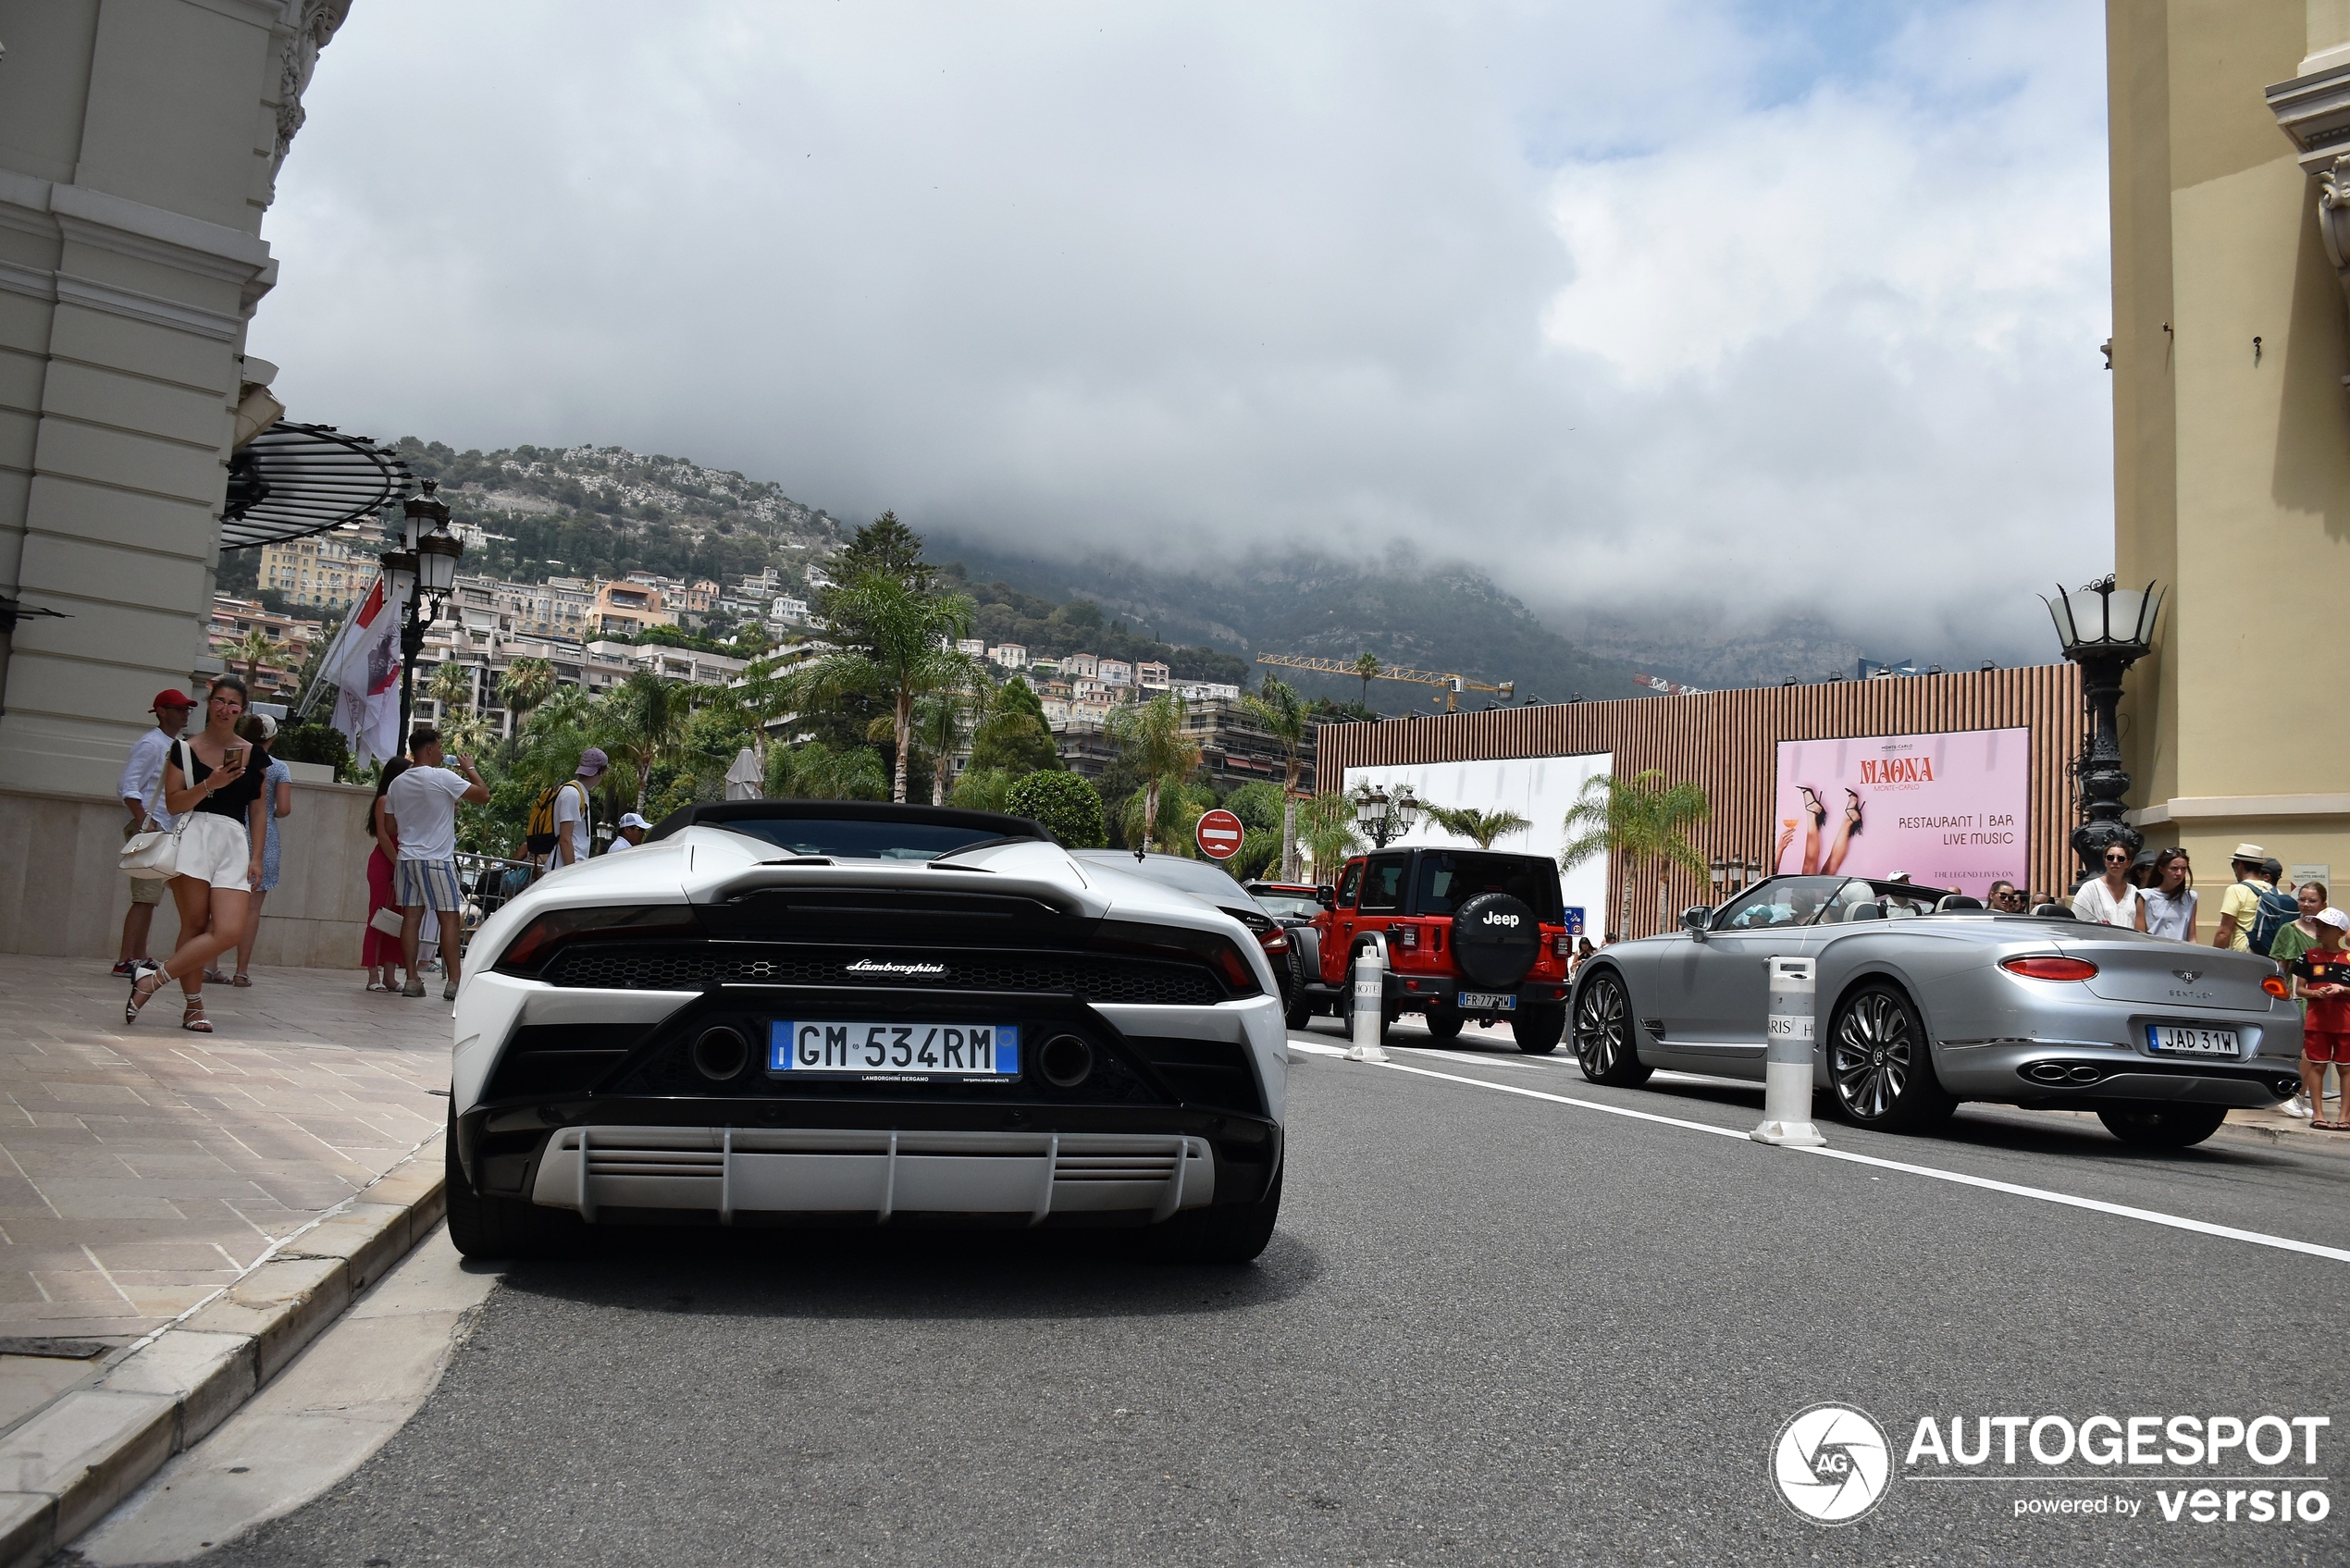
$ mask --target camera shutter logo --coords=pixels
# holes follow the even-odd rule
[[[1771,1453],[1773,1478],[1781,1498],[1794,1512],[1813,1523],[1833,1526],[1851,1524],[1870,1514],[1882,1500],[1891,1482],[1890,1445],[1883,1427],[1865,1412],[1840,1403],[1821,1403],[1799,1413],[1781,1428]]]

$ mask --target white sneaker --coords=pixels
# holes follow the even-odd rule
[[[2294,1097],[2276,1108],[2283,1114],[2301,1119],[2312,1119],[2313,1112],[2306,1095],[2297,1094]]]

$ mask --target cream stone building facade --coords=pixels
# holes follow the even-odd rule
[[[2171,590],[2154,654],[2131,672],[2121,714],[2134,821],[2153,845],[2184,845],[2207,890],[2206,940],[2232,846],[2246,839],[2350,898],[2350,730],[2337,697],[2343,633],[2350,622],[2350,0],[2109,0],[2117,574],[2127,586],[2155,580]]]
[[[248,325],[278,267],[260,231],[280,167],[303,122],[302,93],[351,0],[0,0],[0,949],[110,957],[129,888],[114,864],[125,812],[112,792],[154,694],[219,667],[206,646],[235,410],[275,370],[243,356]],[[367,792],[301,784],[287,852],[310,858],[271,900],[261,961],[354,962],[365,888],[352,855]],[[154,938],[167,944],[174,924],[167,906]]]

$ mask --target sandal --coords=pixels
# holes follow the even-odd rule
[[[252,985],[252,982],[248,974],[243,971],[238,971],[231,976],[229,982],[233,987],[248,988]]]
[[[142,970],[134,979],[125,1010],[125,1023],[135,1023],[140,1011],[163,987],[164,978],[162,969]],[[155,982],[151,987],[146,982],[151,980]]]
[[[365,988],[368,993],[387,993],[392,989],[389,984],[381,981],[371,977]]]
[[[201,998],[192,996],[186,999],[180,1028],[191,1032],[214,1033],[213,1027],[204,1016],[204,1008]]]

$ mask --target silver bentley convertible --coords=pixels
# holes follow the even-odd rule
[[[752,801],[688,808],[665,821],[641,846],[551,873],[507,904],[477,933],[456,1004],[447,1187],[451,1239],[467,1255],[539,1253],[610,1224],[910,1224],[1144,1228],[1162,1253],[1199,1261],[1244,1262],[1267,1245],[1280,1201],[1286,1046],[1279,993],[1256,938],[1227,913],[1110,865],[1078,862],[1035,822],[982,812],[839,802]]]
[[[1842,1117],[1861,1126],[1903,1131],[1936,1125],[1963,1100],[2094,1111],[2120,1139],[2177,1148],[2208,1138],[2232,1106],[2270,1106],[2296,1093],[2302,1024],[2275,965],[2264,957],[2190,945],[2054,914],[1995,914],[1968,898],[1907,883],[1827,876],[1783,876],[1756,884],[1720,907],[1688,910],[1678,932],[1610,945],[1581,967],[1571,1000],[1575,1049],[1586,1078],[1606,1085],[1637,1086],[1658,1068],[1762,1080],[1770,957],[1812,957],[1816,971],[1815,1083]]]

